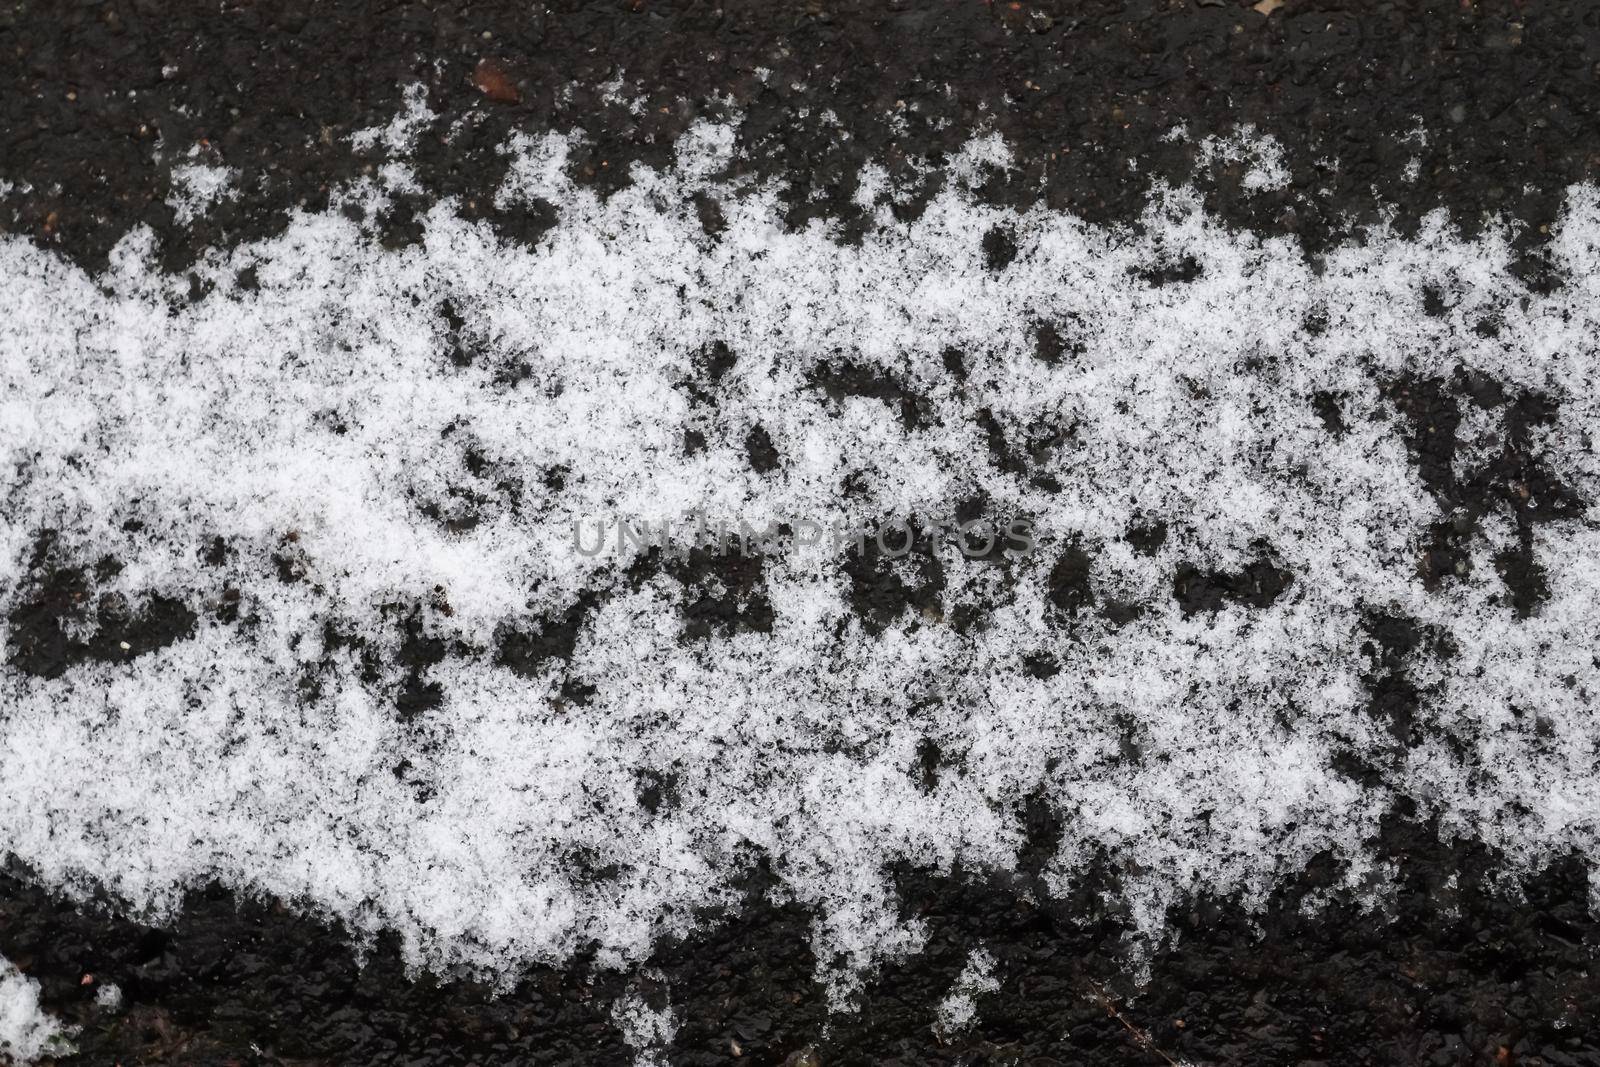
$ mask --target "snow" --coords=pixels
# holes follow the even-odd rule
[[[10,961],[0,956],[0,1058],[24,1067],[47,1054],[62,1055],[72,1052],[69,1030],[41,1009],[39,1002],[39,984],[19,971]]]
[[[166,203],[173,208],[176,221],[179,225],[187,225],[205,213],[211,205],[219,200],[236,196],[238,191],[230,186],[237,176],[237,172],[228,167],[200,162],[188,162],[173,167],[171,174],[172,189]],[[200,153],[197,145],[190,153],[191,160]]]
[[[123,1003],[123,994],[119,984],[107,982],[99,985],[96,990],[95,1001],[97,1007],[103,1011],[113,1014],[121,1010]]]
[[[1001,983],[993,974],[998,962],[988,950],[980,948],[970,954],[967,962],[953,984],[951,990],[938,1007],[935,1031],[942,1035],[949,1035],[967,1029],[977,1017],[979,998],[1000,991]]]
[[[1219,164],[1248,165],[1241,178],[1242,187],[1249,192],[1256,193],[1286,189],[1291,180],[1280,142],[1270,134],[1258,132],[1252,124],[1245,124],[1227,137],[1208,135],[1197,144],[1196,164],[1203,169]],[[1182,127],[1176,127],[1168,136],[1168,140],[1185,140],[1187,135]]]
[[[0,238],[0,640],[16,655],[16,610],[36,594],[40,534],[56,567],[114,560],[67,626],[87,638],[100,598],[120,596],[134,615],[166,596],[197,613],[192,637],[49,677],[0,671],[0,847],[69,893],[102,888],[155,915],[210,878],[328,911],[363,933],[397,929],[415,966],[465,965],[502,978],[594,945],[605,963],[630,967],[709,906],[734,904],[739,875],[767,854],[783,895],[812,909],[820,976],[843,1006],[880,962],[921,947],[924,929],[900,917],[886,871],[898,861],[972,872],[1016,867],[1022,798],[1042,795],[1065,823],[1045,881],[1062,891],[1099,851],[1125,861],[1131,910],[1145,937],[1161,936],[1167,907],[1196,890],[1257,900],[1322,851],[1343,859],[1349,886],[1367,884],[1378,820],[1401,795],[1529,868],[1568,850],[1597,855],[1600,541],[1594,511],[1538,525],[1533,548],[1550,596],[1529,618],[1514,612],[1492,559],[1519,536],[1506,514],[1485,521],[1465,577],[1426,589],[1418,549],[1442,510],[1424,486],[1386,382],[1472,371],[1561,403],[1536,440],[1541,460],[1587,502],[1597,498],[1600,192],[1575,186],[1553,253],[1567,285],[1539,295],[1514,278],[1506,233],[1462,239],[1441,215],[1408,240],[1380,229],[1312,265],[1290,242],[1227,230],[1186,190],[1156,189],[1140,228],[1102,228],[1041,208],[1021,215],[976,203],[969,189],[1011,156],[998,136],[973,142],[923,216],[840,246],[821,223],[787,232],[774,187],[723,180],[732,135],[698,122],[666,172],[635,168],[633,185],[604,202],[566,177],[567,139],[515,137],[501,204],[542,196],[560,215],[536,247],[511,247],[443,202],[426,214],[423,244],[391,252],[340,211],[299,215],[273,240],[207,255],[194,270],[216,289],[191,303],[188,280],[158,273],[148,230],[133,230],[98,279],[16,237]],[[1003,568],[944,550],[937,607],[895,614],[875,633],[850,607],[845,547],[829,541],[764,557],[757,585],[771,607],[771,627],[685,636],[685,588],[669,567],[632,573],[572,542],[581,517],[836,525],[948,509],[982,488],[990,514],[1033,516],[1040,547]],[[1368,616],[1403,614],[1456,647],[1450,661],[1417,654],[1420,744],[1401,750],[1367,708]],[[1185,613],[1172,595],[1178,565],[1235,574],[1267,553],[1293,580],[1270,604]],[[870,395],[834,399],[809,383],[822,364],[847,360],[921,397],[920,423]],[[414,682],[438,686],[439,704],[408,720],[396,713],[402,620],[446,650]],[[534,632],[578,606],[571,658],[512,671],[496,655],[507,629]],[[1069,613],[1048,597],[1048,577],[1068,543],[1084,544],[1094,607]],[[1474,456],[1505,434],[1504,406],[1462,423]],[[401,153],[425,118],[421,97],[373,140]],[[1278,185],[1270,145],[1211,150]],[[770,434],[780,467],[757,474],[743,445],[755,425]],[[1018,253],[999,273],[985,268],[984,236],[1002,226]],[[728,229],[708,238],[691,204],[697,192],[720,201]],[[924,740],[953,756],[930,787],[916,773]],[[1071,341],[1054,364],[1034,357],[1041,320]],[[736,358],[720,381],[705,380],[701,353],[720,340]],[[1349,750],[1385,768],[1366,786],[1335,769]],[[1159,519],[1170,532],[1149,555],[1123,536]],[[1148,272],[1190,258],[1195,280],[1154,286]],[[1337,396],[1346,432],[1330,433],[1315,412],[1319,395]],[[641,805],[640,781],[674,780],[671,803]],[[1443,316],[1424,312],[1425,285],[1450,294]],[[1022,662],[1044,652],[1060,670],[1038,678]],[[382,203],[371,182],[332,198]],[[1119,625],[1099,609],[1114,601],[1139,608]],[[997,464],[996,436],[1025,469]]]
[[[677,1031],[677,1025],[670,1004],[663,1003],[657,1007],[651,1006],[649,992],[656,992],[659,1003],[666,1000],[666,979],[659,972],[649,971],[636,976],[634,983],[614,1002],[611,1014],[625,1041],[636,1052],[635,1067],[667,1067],[665,1052]]]
[[[404,154],[412,149],[420,132],[438,117],[426,104],[426,87],[419,84],[407,86],[403,93],[403,109],[384,127],[367,128],[353,132],[350,136],[351,145],[359,150],[368,150],[381,143],[391,153]]]

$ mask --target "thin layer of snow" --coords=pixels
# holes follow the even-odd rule
[[[941,1034],[955,1034],[969,1027],[977,1015],[980,997],[1000,991],[1000,983],[993,973],[997,962],[991,953],[980,947],[971,953],[963,969],[958,975],[949,992],[937,1008],[935,1030]]]
[[[46,1055],[66,1055],[72,1051],[70,1030],[40,1007],[38,982],[21,973],[9,960],[0,956],[0,1060],[25,1067]]]
[[[654,987],[661,995],[656,999],[665,1000],[665,978],[656,971],[643,974],[613,1003],[611,1014],[625,1041],[636,1052],[635,1067],[667,1067],[666,1051],[670,1046],[678,1028],[671,1006],[665,1003],[660,1007],[652,1007],[644,986]]]
[[[66,566],[119,560],[94,595],[179,598],[200,615],[192,637],[123,663],[83,664],[54,679],[0,671],[0,844],[56,887],[105,889],[158,912],[210,878],[326,908],[358,930],[398,929],[415,965],[462,963],[500,975],[592,945],[619,967],[721,903],[759,854],[771,857],[782,894],[814,909],[813,950],[839,1004],[882,959],[920,947],[922,926],[899,918],[887,871],[896,862],[1005,871],[1018,863],[1021,799],[1039,795],[1063,815],[1064,832],[1046,878],[1060,890],[1099,852],[1119,857],[1140,929],[1159,935],[1168,905],[1194,890],[1259,898],[1322,851],[1346,860],[1350,885],[1382,880],[1366,844],[1398,795],[1528,867],[1569,849],[1600,855],[1593,641],[1600,625],[1600,532],[1590,514],[1539,526],[1534,547],[1551,595],[1532,618],[1514,614],[1492,561],[1516,532],[1488,522],[1464,578],[1428,592],[1416,560],[1440,509],[1423,485],[1385,381],[1469,370],[1562,404],[1538,440],[1546,464],[1588,501],[1600,490],[1596,340],[1600,333],[1600,193],[1575,186],[1553,255],[1568,284],[1543,295],[1517,281],[1503,233],[1462,240],[1440,215],[1409,240],[1381,231],[1312,265],[1288,242],[1228,231],[1183,191],[1160,193],[1137,232],[979,205],[966,189],[1011,157],[997,137],[974,142],[922,217],[839,247],[820,224],[788,232],[776,190],[719,183],[730,138],[698,126],[670,172],[636,169],[632,186],[603,201],[566,177],[566,140],[517,138],[501,204],[540,196],[560,214],[536,248],[514,247],[440,203],[426,217],[422,244],[391,252],[338,211],[298,215],[276,239],[207,257],[194,269],[216,289],[191,303],[188,281],[157,272],[149,230],[131,232],[99,279],[15,237],[0,239],[0,639],[13,652],[42,532]],[[573,546],[571,521],[584,515],[835,523],[946,509],[982,490],[993,513],[1034,516],[1041,549],[1003,569],[946,551],[939,609],[899,616],[875,637],[851,609],[842,551],[823,544],[763,561],[771,629],[685,639],[684,588],[669,570],[630,574]],[[1367,615],[1404,614],[1452,641],[1457,655],[1421,682],[1418,747],[1400,751],[1367,709]],[[1271,605],[1184,615],[1171,594],[1177,564],[1239,571],[1268,550],[1295,580]],[[522,676],[496,662],[501,634],[561,617],[586,597],[571,659]],[[1069,541],[1089,546],[1092,595],[1142,609],[1119,628],[1095,610],[1069,618],[1047,596],[1049,572]],[[440,705],[408,723],[395,714],[404,612],[448,651],[419,681],[439,686]],[[822,363],[848,360],[921,396],[922,423],[871,397],[832,398],[808,383]],[[737,357],[708,404],[690,399],[700,352],[719,340]],[[1034,358],[1036,323],[1055,322],[1075,343],[1054,365]],[[1348,750],[1383,761],[1382,782],[1365,786],[1334,767]],[[769,433],[781,466],[756,474],[743,445],[755,425]],[[1018,250],[1002,272],[985,269],[984,238],[1002,226]],[[1148,269],[1190,257],[1201,272],[1188,284],[1151,285]],[[1124,532],[1159,519],[1170,533],[1153,555],[1132,551]],[[728,226],[716,240],[701,230],[693,195],[718,199]],[[995,435],[1058,488],[995,463]],[[1319,395],[1337,396],[1348,432],[1331,434],[1315,412]],[[917,770],[928,740],[951,757],[931,786]],[[641,780],[675,781],[673,803],[641,805]],[[1429,317],[1420,294],[1430,284],[1449,292],[1446,314]],[[1504,408],[1470,424],[1473,442],[1504,428]],[[1049,678],[1022,669],[1039,652],[1060,664]],[[976,609],[985,625],[963,634],[947,620]],[[569,679],[594,687],[586,703],[562,695]]]
[[[403,154],[411,151],[420,132],[438,117],[428,106],[426,87],[418,83],[406,87],[402,93],[403,108],[386,126],[365,128],[349,135],[352,145],[359,150],[365,150],[381,143],[392,153]]]
[[[1196,160],[1199,167],[1209,168],[1219,163],[1249,165],[1242,178],[1243,189],[1252,192],[1274,191],[1286,188],[1291,180],[1281,143],[1269,133],[1259,132],[1253,124],[1244,124],[1228,137],[1207,136],[1198,143]],[[1186,140],[1184,127],[1177,127],[1167,135],[1169,140]]]
[[[186,225],[202,215],[218,200],[237,195],[237,190],[230,187],[238,173],[231,168],[199,162],[187,162],[173,167],[171,174],[172,190],[166,202],[174,211],[174,217],[179,225]]]
[[[95,1001],[98,1008],[109,1013],[115,1013],[121,1010],[123,1003],[123,994],[120,986],[115,983],[107,982],[99,985],[96,990]]]

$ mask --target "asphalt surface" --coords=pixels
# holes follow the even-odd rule
[[[326,207],[330,189],[383,163],[383,148],[353,149],[348,136],[401,110],[404,85],[422,83],[437,114],[411,161],[422,190],[363,223],[394,248],[420,239],[419,211],[448,195],[510,240],[533,243],[554,221],[537,208],[493,206],[508,161],[495,150],[513,131],[586,130],[593,146],[571,164],[575,179],[604,191],[625,186],[631,162],[661,165],[694,119],[742,113],[736,169],[786,180],[786,221],[832,220],[848,242],[872,224],[854,199],[861,165],[875,161],[915,194],[895,211],[914,217],[944,179],[913,161],[952,154],[976,132],[999,132],[1019,164],[981,187],[990,203],[1064,209],[1091,221],[1137,223],[1153,180],[1195,183],[1209,210],[1236,226],[1297,239],[1311,258],[1385,216],[1404,234],[1441,208],[1469,232],[1489,214],[1517,224],[1519,268],[1535,287],[1559,287],[1543,246],[1566,189],[1600,167],[1600,12],[1582,3],[1289,3],[1269,14],[1232,3],[663,3],[635,0],[581,5],[8,3],[0,16],[0,233],[20,235],[95,272],[132,225],[152,226],[162,269],[183,275],[205,251],[280,233],[293,211]],[[1550,1064],[1600,1064],[1600,937],[1583,860],[1571,856],[1521,885],[1504,884],[1502,857],[1396,809],[1375,846],[1400,872],[1392,906],[1373,913],[1340,898],[1334,870],[1315,865],[1256,913],[1230,900],[1195,900],[1171,916],[1174,933],[1139,982],[1127,966],[1129,919],[1115,903],[1118,871],[1106,864],[1073,899],[1050,900],[1038,876],[1060,828],[1045,805],[1021,809],[1033,858],[1014,877],[904,870],[897,876],[905,911],[930,924],[929,948],[874,977],[857,1012],[830,1016],[816,982],[804,911],[770,903],[760,871],[749,880],[746,905],[650,960],[682,1025],[667,1056],[673,1064]],[[218,886],[195,892],[174,924],[143,926],[106,901],[80,906],[52,896],[14,862],[0,881],[0,952],[41,982],[45,1007],[83,1027],[72,1063],[615,1064],[632,1058],[609,1012],[626,979],[588,962],[527,974],[508,994],[450,976],[407,977],[393,942],[360,957],[340,928],[283,901],[243,900]],[[47,676],[122,650],[170,645],[194,624],[188,606],[158,603],[136,620],[78,618],[96,576],[52,562],[43,533],[34,592],[14,617],[8,668]],[[1452,412],[1470,384],[1412,381],[1395,398],[1413,420],[1424,483],[1452,508],[1486,511],[1497,486],[1429,478],[1454,455]],[[1420,691],[1404,657],[1430,639],[1407,619],[1373,619],[1372,711],[1403,735]],[[1279,191],[1249,192],[1237,165],[1197,173],[1195,140],[1248,123],[1279,140],[1291,181]],[[179,156],[156,146],[195,144],[239,172],[242,194],[182,227],[167,202]],[[968,1033],[940,1039],[931,1012],[977,943],[994,953],[1003,987]],[[1530,528],[1503,573],[1515,600],[1532,611],[1542,595]],[[890,615],[909,592],[859,581],[858,611]],[[1467,530],[1440,528],[1426,566],[1448,574]],[[128,1006],[114,1019],[93,1011],[93,988],[118,983]],[[401,641],[396,665],[420,670],[433,652],[419,639]],[[1222,597],[1226,580],[1195,575],[1190,597]],[[714,235],[719,209],[705,203],[701,223]],[[1383,774],[1356,760],[1351,776]],[[451,134],[462,114],[482,121]]]

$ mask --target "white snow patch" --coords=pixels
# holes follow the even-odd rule
[[[123,992],[117,983],[107,982],[99,985],[96,990],[95,999],[96,1006],[101,1010],[113,1014],[121,1010],[123,1003]]]
[[[0,1058],[24,1067],[47,1055],[66,1055],[72,1051],[71,1028],[65,1027],[41,1008],[39,1002],[39,983],[19,971],[10,961],[0,956]]]
[[[196,162],[174,165],[171,174],[172,190],[166,202],[174,210],[175,218],[179,225],[186,225],[205,213],[211,205],[222,199],[237,196],[239,191],[229,187],[238,174],[233,168]]]
[[[642,975],[613,1003],[611,1015],[626,1043],[636,1052],[635,1067],[667,1067],[666,1055],[678,1028],[671,1006],[666,997],[666,978],[658,972],[652,971]],[[652,1007],[645,987],[657,992],[661,1007]]]
[[[1269,133],[1259,132],[1253,124],[1243,124],[1229,137],[1207,136],[1198,143],[1197,165],[1205,169],[1220,163],[1249,165],[1242,178],[1243,188],[1252,193],[1285,189],[1291,180],[1281,143]],[[1187,134],[1183,127],[1177,127],[1167,135],[1169,140],[1187,140]]]
[[[955,1034],[968,1028],[977,1015],[979,998],[999,991],[1000,982],[993,974],[997,961],[987,950],[980,948],[971,953],[963,969],[955,980],[949,993],[939,1005],[934,1029],[941,1035]]]
[[[353,132],[350,136],[351,143],[357,150],[364,150],[381,143],[393,154],[402,155],[411,151],[421,131],[438,118],[437,114],[427,106],[427,88],[420,83],[413,83],[402,91],[403,108],[386,126],[367,128]]]
[[[726,169],[733,159],[735,138],[735,131],[731,125],[699,119],[690,125],[678,141],[676,155],[678,172],[689,180],[705,180]]]
[[[611,80],[599,86],[602,102],[627,109],[632,115],[643,115],[647,106],[647,99],[642,95],[627,96],[624,91],[628,87],[622,72],[618,71]]]
[[[949,160],[948,172],[953,183],[969,190],[981,184],[987,179],[986,169],[1010,170],[1014,165],[1014,155],[1009,145],[999,133],[993,132],[985,135],[974,137]]]
[[[530,250],[435,206],[419,246],[389,252],[337,212],[299,215],[274,239],[207,258],[208,298],[151,267],[151,233],[136,229],[98,279],[14,236],[0,239],[0,641],[17,653],[10,613],[32,594],[34,547],[47,529],[60,566],[119,560],[70,626],[87,638],[97,611],[141,613],[166,596],[196,612],[194,634],[165,648],[48,677],[0,671],[0,847],[68,891],[108,890],[158,913],[210,878],[328,909],[357,930],[398,929],[415,966],[462,964],[501,976],[593,946],[616,967],[644,958],[661,935],[687,933],[697,909],[735,903],[737,881],[761,853],[772,857],[781,895],[814,909],[813,950],[840,1005],[881,960],[919,949],[924,930],[897,917],[890,866],[1007,870],[1018,862],[1021,798],[1044,795],[1066,826],[1046,878],[1060,890],[1101,850],[1124,861],[1136,922],[1159,936],[1167,906],[1195,890],[1262,900],[1277,880],[1325,850],[1346,861],[1353,886],[1373,867],[1366,843],[1398,794],[1531,868],[1556,853],[1600,854],[1593,639],[1600,626],[1600,537],[1593,512],[1536,527],[1550,598],[1528,619],[1511,610],[1492,558],[1514,531],[1487,526],[1463,578],[1428,592],[1416,559],[1441,510],[1422,484],[1385,380],[1471,371],[1561,403],[1537,441],[1543,461],[1587,501],[1600,491],[1592,428],[1600,422],[1600,194],[1575,186],[1552,255],[1568,284],[1543,295],[1517,281],[1504,233],[1464,240],[1438,215],[1407,241],[1381,230],[1311,266],[1290,242],[1229,231],[1181,190],[1156,197],[1137,231],[1096,227],[1064,213],[996,211],[965,190],[1011,156],[997,136],[973,142],[923,216],[840,248],[819,225],[789,233],[775,191],[714,181],[732,138],[703,126],[666,173],[637,168],[633,185],[603,201],[564,176],[565,138],[517,138],[501,199],[547,198],[560,221]],[[877,515],[943,511],[982,488],[994,515],[1031,515],[1042,550],[1003,569],[946,551],[937,608],[890,617],[876,635],[853,610],[840,550],[767,557],[758,579],[771,627],[685,638],[684,589],[669,567],[628,578],[610,555],[582,556],[570,540],[574,518],[862,521]],[[1398,753],[1367,710],[1364,618],[1375,609],[1403,614],[1449,638],[1459,655],[1421,685],[1422,746]],[[1171,594],[1178,564],[1236,572],[1269,552],[1295,579],[1272,604],[1184,615]],[[1141,609],[1117,627],[1093,610],[1068,625],[1047,594],[1052,567],[1071,540],[1089,546],[1092,595]],[[808,376],[846,360],[921,397],[921,422],[872,397],[829,398]],[[496,656],[507,633],[568,628],[573,654],[516,673]],[[448,653],[410,680],[394,659],[408,612]],[[1365,787],[1334,768],[1346,750],[1391,761],[1382,785]],[[928,738],[962,763],[925,790],[914,768]],[[984,269],[984,236],[1003,222],[1018,252],[1001,277]],[[1054,365],[1034,358],[1036,323],[1054,322],[1075,342]],[[777,472],[755,474],[743,442],[759,424],[782,457]],[[720,200],[728,228],[708,242],[689,203],[698,192]],[[439,705],[404,722],[395,701],[407,685],[435,686]],[[1148,268],[1188,256],[1200,274],[1187,284],[1150,285]],[[1122,534],[1157,520],[1170,532],[1152,556],[1133,552]],[[675,781],[675,801],[647,811],[638,794],[650,774]],[[736,358],[714,387],[696,369],[714,341]],[[1315,413],[1318,396],[1337,396],[1348,430],[1332,435]],[[1250,134],[1249,151],[1272,187],[1270,138]],[[1450,290],[1446,316],[1423,313],[1424,285]],[[1060,670],[1036,678],[1022,659],[1045,650]],[[948,620],[976,609],[986,628],[963,634]],[[995,435],[1029,470],[996,466]],[[243,292],[229,281],[248,264],[260,286]],[[1126,729],[1144,758],[1119,758]]]

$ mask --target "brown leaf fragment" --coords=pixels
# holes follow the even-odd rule
[[[487,57],[480,60],[475,68],[472,79],[473,85],[491,100],[502,103],[519,103],[521,98],[519,90],[506,69],[499,61]]]

